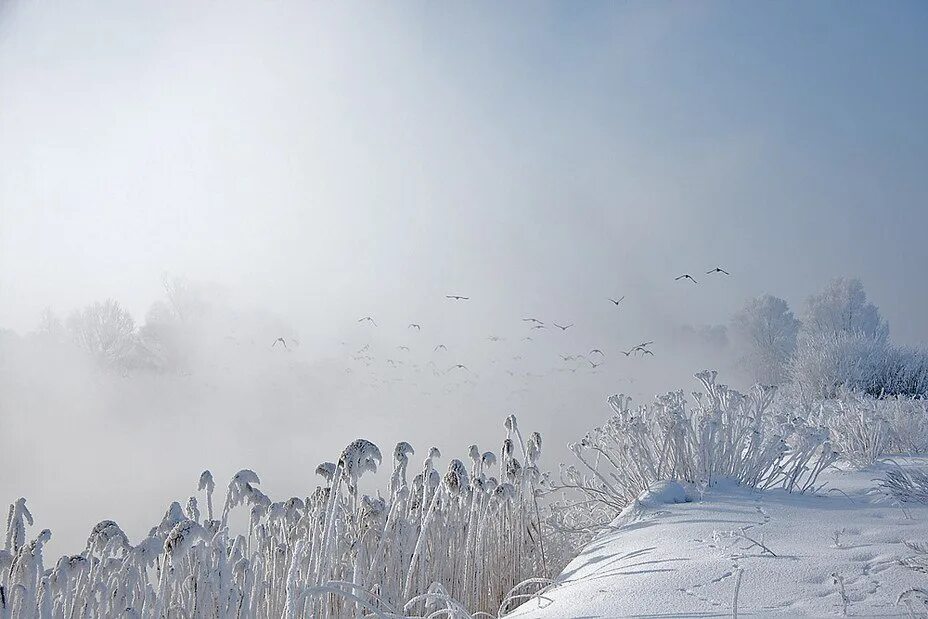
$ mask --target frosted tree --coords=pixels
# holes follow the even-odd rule
[[[39,321],[35,333],[41,336],[49,338],[57,341],[63,339],[66,332],[62,322],[50,307],[45,307],[40,314]]]
[[[750,374],[752,380],[764,384],[781,384],[787,377],[787,365],[796,346],[800,323],[794,316],[785,300],[766,294],[749,300],[732,318],[731,323],[732,338],[742,357],[742,364]]]
[[[868,301],[861,280],[854,278],[835,278],[821,292],[810,296],[806,301],[802,317],[802,332],[811,336],[832,336],[837,338],[842,334],[859,335],[879,341],[886,341],[888,337],[888,326],[881,316],[877,307]]]
[[[201,317],[205,313],[207,305],[202,287],[192,284],[183,277],[169,277],[166,273],[162,278],[162,283],[167,301],[158,310],[167,313],[179,322],[189,322]],[[167,322],[166,316],[162,316],[162,322]]]
[[[870,392],[877,395],[884,391],[882,375],[891,349],[888,343],[888,325],[882,318],[877,307],[869,302],[860,280],[852,278],[838,278],[831,281],[820,293],[812,295],[805,301],[798,347],[791,364],[790,373],[804,396],[814,398],[833,398],[842,387]]]
[[[73,313],[68,319],[67,326],[78,346],[101,362],[107,365],[117,365],[131,352],[135,344],[135,324],[129,312],[121,307],[117,301],[109,299],[104,302],[97,302]]]

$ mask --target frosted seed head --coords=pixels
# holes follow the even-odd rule
[[[497,460],[495,454],[492,452],[488,451],[483,453],[482,458],[483,465],[486,467],[491,467],[495,465]]]
[[[113,539],[120,549],[129,547],[128,539],[117,523],[111,520],[103,520],[93,527],[87,542],[87,549],[100,554]]]
[[[212,492],[215,487],[215,483],[212,475],[209,470],[204,470],[199,479],[198,490],[205,490],[208,492]]]
[[[502,452],[505,458],[511,457],[514,450],[514,446],[513,442],[510,438],[506,438],[503,442],[502,448]]]
[[[189,550],[193,545],[197,541],[203,537],[203,528],[196,522],[189,520],[185,520],[176,524],[167,537],[164,543],[164,552],[172,563]]]
[[[336,464],[331,462],[323,462],[316,467],[315,474],[324,478],[327,483],[331,484],[335,474],[336,468]]]
[[[394,459],[397,461],[408,461],[408,456],[415,454],[413,447],[406,441],[397,442],[394,452]]]
[[[517,430],[517,422],[515,414],[511,414],[505,419],[504,425],[507,431],[512,432]]]
[[[512,457],[507,463],[506,470],[507,474],[507,478],[510,482],[515,483],[519,476],[522,471],[522,467],[518,460]]]
[[[346,472],[352,480],[356,480],[362,476],[365,472],[376,472],[378,464],[382,461],[381,453],[377,446],[371,442],[364,439],[356,439],[344,449],[339,460],[339,465],[343,467]]]
[[[233,482],[238,485],[253,484],[260,484],[260,480],[257,474],[253,471],[249,469],[244,469],[236,473],[229,485]]]

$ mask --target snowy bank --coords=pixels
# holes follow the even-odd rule
[[[906,607],[896,604],[901,593],[912,588],[928,589],[928,576],[900,563],[916,553],[904,542],[928,542],[928,506],[907,504],[904,511],[897,503],[874,491],[888,464],[861,471],[831,470],[822,476],[832,490],[816,496],[792,494],[779,490],[756,491],[721,482],[702,494],[671,482],[657,486],[623,511],[607,531],[586,547],[560,574],[557,585],[515,610],[509,617],[731,616],[739,571],[738,613],[743,614],[906,616]],[[928,468],[927,459],[909,459],[907,464]]]

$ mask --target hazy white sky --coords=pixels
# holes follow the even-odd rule
[[[364,4],[257,2],[0,2],[0,327],[29,331],[45,305],[62,312],[95,300],[115,296],[142,322],[166,272],[223,284],[240,298],[285,317],[301,334],[307,363],[329,358],[339,341],[366,342],[356,318],[375,315],[383,347],[407,342],[409,321],[423,323],[426,351],[441,341],[457,344],[456,362],[471,363],[489,381],[488,335],[507,337],[507,356],[524,334],[524,315],[578,325],[562,340],[545,340],[546,353],[626,348],[645,339],[665,340],[682,324],[722,324],[747,297],[767,292],[785,297],[794,307],[836,275],[859,276],[899,342],[926,343],[928,148],[928,6],[919,2],[644,3]],[[255,435],[250,414],[264,406],[266,392],[223,395],[221,405],[174,393],[166,409],[206,433],[219,412],[239,415],[223,437],[234,450],[214,449],[205,463],[176,445],[173,464],[158,473],[140,463],[119,474],[136,476],[138,500],[160,505],[203,466],[220,467],[217,477],[245,465],[283,477],[294,462],[278,456],[301,450],[300,484],[330,447],[365,432],[383,445],[398,439],[466,442],[500,434],[472,426],[516,411],[562,446],[600,418],[602,399],[637,379],[641,392],[690,386],[677,380],[714,361],[666,356],[649,367],[612,365],[595,383],[549,383],[557,398],[540,393],[520,404],[503,398],[505,384],[455,403],[350,398],[352,386],[309,382],[280,409],[305,411],[307,423],[290,423],[285,447]],[[35,488],[51,513],[62,491],[78,492],[55,459],[33,454],[0,494],[1,500]],[[77,399],[93,421],[93,437],[131,456],[150,448],[112,439],[155,430],[93,415],[95,395]],[[122,476],[90,493],[74,531],[86,531],[94,504],[133,481]],[[64,440],[75,428],[50,416],[39,425]],[[127,410],[140,404],[114,395],[101,408]],[[698,276],[718,264],[733,272],[731,279]],[[696,274],[700,286],[672,281],[682,271]],[[447,304],[448,293],[469,295],[468,306]],[[129,515],[141,532],[148,504]],[[627,295],[620,315],[604,298]],[[83,465],[105,471],[107,460]],[[149,400],[143,418],[158,414]]]
[[[859,275],[900,339],[926,341],[924,268],[928,261],[925,156],[927,148],[926,9],[922,3],[779,5],[737,8],[725,3],[569,4],[342,6],[308,3],[10,3],[0,15],[0,325],[26,331],[46,304],[64,311],[94,299],[115,295],[142,317],[165,271],[227,283],[299,318],[326,321],[346,313],[391,311],[447,291],[463,291],[516,314],[548,305],[571,314],[608,294],[630,293],[629,313],[674,321],[724,321],[735,303],[762,290],[780,294],[794,303],[835,275]],[[719,262],[737,274],[726,286],[681,299],[671,277],[681,271],[704,271]]]

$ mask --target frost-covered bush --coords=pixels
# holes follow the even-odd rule
[[[814,488],[818,475],[839,456],[829,439],[828,430],[804,418],[779,412],[772,407],[776,388],[757,386],[745,395],[717,382],[715,372],[705,371],[696,375],[705,392],[693,394],[695,402],[691,404],[681,391],[668,393],[651,404],[632,407],[630,398],[620,395],[609,398],[613,413],[608,421],[571,446],[581,465],[562,468],[560,478],[552,488],[579,491],[585,500],[559,502],[553,507],[560,526],[576,530],[596,521],[597,512],[604,522],[659,480],[672,479],[708,485],[721,478],[733,479],[746,486],[804,492]]]
[[[802,325],[796,349],[790,361],[787,375],[800,391],[806,403],[836,397],[841,389],[861,391],[873,396],[893,395],[928,396],[928,351],[916,348],[893,346],[888,340],[888,327],[875,305],[869,302],[859,280],[839,278],[830,283],[822,292],[807,299],[802,319]]]
[[[189,498],[185,507],[175,501],[145,539],[133,545],[115,522],[105,519],[92,529],[85,549],[46,568],[41,550],[51,534],[46,530],[27,543],[26,526],[33,522],[23,498],[10,507],[5,548],[0,553],[0,617],[305,617],[394,616],[466,617],[481,613],[494,615],[516,606],[562,567],[566,557],[549,555],[538,501],[541,436],[534,432],[525,441],[513,416],[506,420],[507,433],[500,455],[470,447],[469,464],[453,458],[443,471],[437,465],[439,451],[433,447],[419,467],[411,467],[412,446],[401,441],[393,452],[393,472],[385,495],[369,496],[359,491],[359,479],[379,466],[383,456],[375,444],[359,438],[345,448],[336,462],[321,463],[316,472],[325,480],[309,496],[273,501],[259,489],[260,480],[252,470],[241,470],[230,481],[220,513],[213,514],[215,484],[209,471],[202,474],[197,489],[203,494]],[[242,507],[249,512],[247,531],[234,532],[229,515]]]
[[[829,428],[832,439],[843,458],[858,466],[869,466],[886,454],[917,453],[928,453],[928,400],[899,396],[875,398],[864,393],[840,389],[835,398],[820,402],[811,417],[818,423]]]
[[[897,466],[887,472],[886,476],[880,481],[879,485],[882,491],[888,494],[902,503],[919,503],[928,504],[928,474],[916,468]]]
[[[830,334],[807,334],[800,338],[789,369],[790,376],[805,400],[813,402],[835,398],[843,388],[879,394],[881,390],[878,380],[887,349],[886,343],[858,333],[841,333],[836,335]]]

